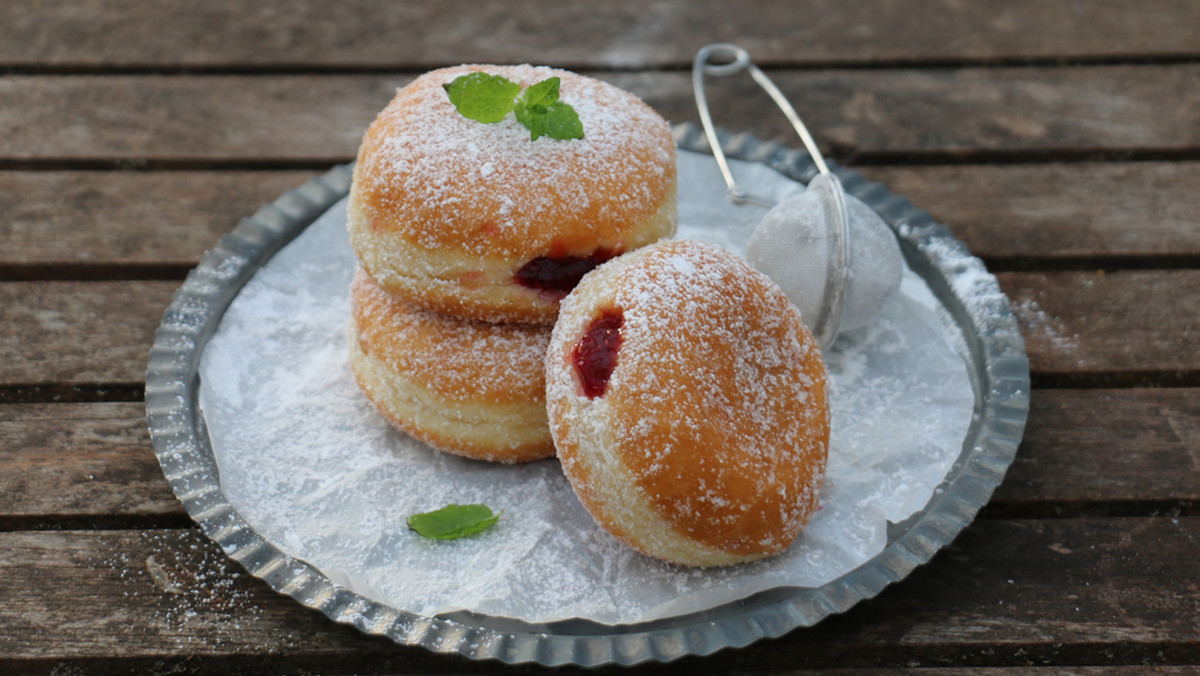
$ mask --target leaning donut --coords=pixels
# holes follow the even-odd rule
[[[582,503],[600,525],[625,543],[651,556],[685,565],[714,566],[748,561],[781,552],[790,545],[815,510],[826,463],[829,427],[826,373],[820,352],[796,309],[773,282],[724,248],[678,239],[655,244],[609,262],[588,274],[563,302],[546,357],[547,400],[551,430],[562,466]]]

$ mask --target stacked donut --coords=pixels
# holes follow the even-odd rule
[[[826,461],[829,422],[824,365],[814,339],[782,291],[738,256],[716,246],[675,239],[675,149],[667,123],[636,97],[603,83],[567,72],[535,67],[463,66],[428,73],[404,88],[371,125],[360,148],[348,209],[349,232],[360,263],[351,291],[351,367],[361,387],[383,415],[406,432],[442,450],[478,459],[515,462],[556,455],[585,509],[612,535],[639,551],[671,562],[707,567],[753,560],[786,550],[815,510]],[[561,77],[561,97],[579,113],[583,139],[536,139],[512,117],[487,125],[461,116],[442,86],[475,70],[527,85],[553,77]]]
[[[560,301],[587,271],[604,261],[675,233],[675,152],[668,124],[640,99],[609,84],[569,72],[529,66],[462,66],[429,72],[402,89],[368,129],[359,150],[348,207],[348,229],[360,266],[351,290],[351,367],[362,389],[386,418],[409,434],[442,450],[482,460],[518,462],[555,454],[546,418],[543,359]],[[552,77],[560,77],[560,99],[574,108],[584,128],[584,138],[565,140],[544,137],[537,139],[511,115],[497,123],[483,124],[460,115],[443,86],[473,71],[502,76],[525,87]]]

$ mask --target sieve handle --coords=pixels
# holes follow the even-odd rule
[[[837,335],[846,298],[850,272],[849,226],[844,193],[839,180],[828,168],[814,140],[788,100],[764,72],[753,63],[747,51],[736,45],[725,43],[714,43],[701,48],[696,54],[693,65],[693,89],[701,122],[715,159],[727,185],[729,199],[736,204],[753,204],[768,208],[776,206],[771,200],[750,194],[737,185],[715,131],[704,90],[705,76],[724,77],[746,71],[766,92],[783,112],[799,136],[824,180],[810,183],[810,188],[815,188],[832,214],[833,222],[830,228],[834,249],[830,257],[831,267],[823,303],[824,311],[817,324],[817,338],[823,348],[831,344]]]
[[[704,87],[704,76],[724,77],[747,71],[781,109],[801,139],[820,173],[829,174],[829,170],[814,140],[788,100],[763,71],[752,62],[747,51],[736,45],[725,43],[717,43],[704,46],[697,52],[693,66],[693,89],[701,122],[710,146],[727,186],[730,198],[736,203],[752,203],[769,208],[774,205],[771,201],[750,195],[736,183],[718,140],[707,103]],[[722,63],[709,63],[713,58],[720,59]]]

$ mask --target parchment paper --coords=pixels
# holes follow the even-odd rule
[[[966,365],[954,348],[955,337],[927,286],[907,268],[901,289],[871,326],[840,337],[825,356],[831,376],[833,429],[829,467],[819,512],[787,553],[765,561],[714,570],[697,570],[666,564],[632,552],[596,526],[578,502],[554,459],[508,467],[466,460],[432,450],[387,426],[359,391],[347,367],[348,288],[355,262],[346,238],[344,199],[268,262],[240,292],[205,350],[201,366],[201,401],[226,497],[253,527],[282,550],[319,568],[334,582],[390,606],[427,616],[462,609],[538,622],[578,617],[611,624],[636,622],[704,609],[778,586],[820,586],[870,559],[885,547],[887,521],[899,522],[924,506],[960,451],[975,405]],[[680,236],[713,241],[739,252],[765,209],[730,204],[711,156],[680,152]],[[505,513],[496,527],[478,536],[447,542],[425,540],[405,528],[406,516],[452,503],[484,503]],[[756,193],[780,196],[804,187],[762,165],[733,162],[740,182]],[[879,218],[868,207],[850,197],[850,218]]]

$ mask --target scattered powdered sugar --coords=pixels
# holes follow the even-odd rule
[[[634,622],[707,608],[777,586],[818,586],[869,560],[885,546],[887,522],[901,520],[926,503],[959,454],[975,404],[965,363],[948,344],[947,330],[929,304],[930,294],[911,271],[876,323],[841,337],[825,355],[831,385],[832,437],[828,471],[818,513],[783,555],[750,564],[710,570],[680,568],[634,553],[596,526],[578,501],[554,459],[511,467],[471,461],[431,450],[387,426],[356,387],[347,365],[348,291],[355,259],[346,240],[344,200],[264,266],[240,293],[205,350],[201,367],[201,403],[220,470],[222,490],[241,515],[261,534],[289,554],[308,561],[336,583],[398,609],[425,615],[462,609],[538,622],[579,616],[606,623]],[[730,206],[712,158],[679,154],[681,235],[720,242],[736,251],[757,218],[751,208]],[[405,517],[452,503],[484,503],[504,513],[496,527],[476,537],[447,542],[425,540],[406,530]],[[802,189],[776,173],[762,173],[746,184],[769,194]],[[735,162],[735,172],[758,171],[757,166]]]
[[[1075,333],[1070,333],[1061,319],[1049,314],[1032,298],[1026,298],[1018,301],[1014,304],[1013,310],[1021,319],[1027,334],[1031,337],[1039,337],[1050,344],[1057,352],[1068,353],[1079,349],[1079,335]]]
[[[214,544],[196,533],[153,530],[106,540],[104,544],[113,547],[106,555],[96,560],[92,566],[115,579],[127,599],[129,612],[147,611],[153,614],[149,621],[163,628],[160,638],[183,647],[220,644],[228,638],[237,641],[239,632],[254,630],[262,617],[259,601],[262,596],[257,584],[249,584],[242,568],[228,559]],[[288,650],[299,645],[298,637],[280,633],[270,647],[274,651]],[[138,600],[149,596],[153,600]]]

